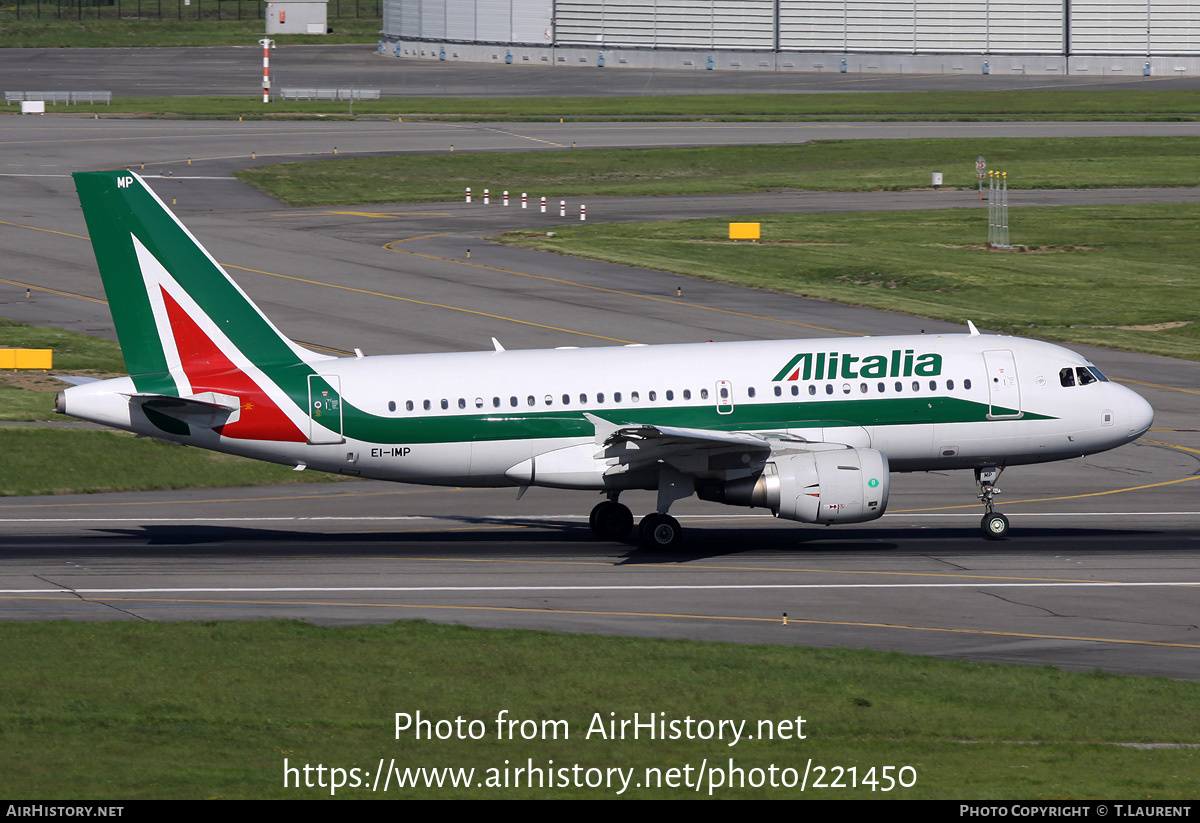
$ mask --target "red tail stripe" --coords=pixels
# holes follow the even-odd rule
[[[308,439],[252,378],[232,363],[214,342],[163,288],[162,293],[176,346],[185,372],[195,393],[210,391],[240,397],[241,411],[239,420],[214,429],[224,436],[239,439],[302,442]]]

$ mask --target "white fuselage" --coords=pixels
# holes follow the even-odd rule
[[[778,436],[880,450],[896,472],[1049,462],[1107,450],[1136,439],[1149,427],[1154,412],[1138,394],[1103,378],[1091,379],[1088,361],[1063,347],[1025,339],[984,335],[915,336],[382,356],[326,360],[312,367],[340,392],[317,421],[303,397],[279,405],[308,438],[308,443],[227,437],[208,427],[192,425],[187,435],[165,432],[128,399],[134,392],[130,377],[68,388],[60,405],[67,414],[162,439],[314,469],[403,482],[475,486],[540,485],[589,489],[622,488],[596,453],[595,433],[584,412],[621,425],[650,424]]]

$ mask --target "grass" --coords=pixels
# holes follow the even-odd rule
[[[284,764],[335,767],[375,772],[380,758],[403,768],[447,766],[484,770],[516,766],[606,768],[661,769],[733,764],[742,769],[833,767],[912,766],[916,786],[885,793],[868,789],[718,788],[716,797],[1056,799],[1078,798],[1197,799],[1200,752],[1193,747],[1200,722],[1200,683],[918,658],[891,653],[483,630],[420,623],[324,628],[292,622],[197,623],[0,623],[6,665],[0,668],[0,747],[19,753],[0,772],[0,795],[30,799],[108,798],[329,798],[330,788],[284,788]],[[608,740],[585,735],[596,719],[615,719],[663,713],[662,720],[745,720],[754,740]],[[493,788],[396,790],[391,798],[613,798],[609,788]],[[480,740],[431,740],[395,730],[397,712],[436,720],[482,720]],[[568,740],[498,740],[495,718],[504,709],[512,720],[565,720]],[[803,716],[805,739],[765,740],[757,734],[759,720],[777,723]],[[646,798],[697,796],[693,790],[631,788],[623,796]],[[341,798],[383,797],[362,787],[337,791]],[[1130,743],[1184,745],[1134,748]]]
[[[6,379],[9,375],[0,375],[0,422],[32,422],[53,420],[58,416],[53,412],[54,398],[57,391],[66,388],[67,384],[59,383],[52,387],[35,389],[8,385]]]
[[[556,121],[560,119],[754,119],[787,120],[888,119],[911,120],[1193,120],[1200,117],[1200,91],[1157,91],[1153,90],[925,92],[799,94],[657,95],[598,97],[504,97],[483,80],[476,97],[410,96],[355,102],[352,113],[357,116],[416,116],[461,119],[495,118]],[[47,107],[49,113],[85,113],[236,117],[348,115],[349,107],[344,103],[275,100],[264,106],[258,96],[250,92],[241,96],[154,97],[117,97],[109,107]],[[113,45],[188,45],[163,40],[210,37],[202,32],[188,35],[184,25],[172,36],[175,24],[162,24],[162,32],[141,32],[134,26]],[[230,27],[229,45],[252,45],[261,34],[261,22],[255,32],[244,32],[243,22],[207,23],[201,29],[219,26]],[[378,22],[370,23],[340,20],[337,26],[360,25],[362,29],[347,29],[346,37],[361,37],[363,42],[376,43]],[[92,32],[81,36],[77,45],[98,45],[115,40],[116,36]],[[517,77],[524,67],[498,67],[497,86],[510,87],[510,79],[502,80],[507,70]],[[275,37],[279,44],[313,44],[317,39],[299,36]],[[19,45],[8,27],[0,27],[0,44]],[[189,45],[219,45],[214,34],[211,42],[194,42]],[[340,41],[327,35],[318,42],[327,44]],[[96,21],[97,27],[118,21]],[[28,45],[50,45],[30,39]]]
[[[118,344],[105,339],[52,327],[38,327],[0,318],[0,348],[28,348],[53,350],[54,371],[69,374],[85,371],[125,374],[125,364]]]
[[[76,375],[106,377],[124,374],[125,365],[118,343],[100,338],[57,328],[30,326],[0,317],[0,348],[52,349],[54,368],[47,374],[34,370],[0,371],[0,422],[63,421],[62,417],[53,412],[55,394],[69,385],[57,379],[54,375]]]
[[[1030,247],[1026,253],[987,251],[987,214],[982,210],[755,216],[649,224],[580,224],[558,228],[553,238],[542,232],[512,233],[500,239],[531,248],[580,256],[961,323],[971,318],[980,328],[1200,360],[1200,285],[1194,275],[1200,264],[1200,204],[1010,209],[1011,242]],[[761,222],[763,242],[756,245],[727,241],[729,221]]]
[[[303,206],[349,203],[422,202],[460,199],[468,185],[478,197],[485,187],[556,197],[565,196],[718,194],[786,189],[829,190],[897,190],[930,187],[930,171],[943,171],[945,187],[976,188],[975,158],[984,154],[991,169],[1008,171],[1010,186],[1024,188],[1082,188],[1135,186],[1200,186],[1200,137],[1161,137],[1151,138],[1021,139],[935,139],[822,141],[794,146],[745,146],[678,149],[631,149],[509,153],[474,153],[337,159],[257,167],[236,172],[237,176],[290,205]]]
[[[55,394],[68,386],[55,375],[79,375],[103,378],[125,374],[125,364],[118,344],[108,340],[57,328],[31,326],[0,318],[0,348],[52,349],[54,369],[45,374],[36,370],[0,371],[0,422],[64,421],[53,410]]]
[[[264,25],[261,19],[214,21],[177,20],[103,20],[10,22],[0,25],[0,48],[185,47],[220,46],[254,46],[263,36]],[[370,20],[330,20],[334,33],[319,37],[300,35],[271,35],[277,45],[374,44],[378,39],[380,19]],[[82,109],[92,112],[94,108],[74,106],[68,108],[47,106],[47,110],[77,112]],[[94,80],[85,80],[76,84],[80,89],[104,86]],[[120,107],[96,106],[103,111],[121,111]]]
[[[134,47],[254,46],[265,30],[264,5],[253,0],[188,0],[187,6],[179,0],[13,0],[0,0],[0,48]],[[322,36],[272,35],[277,44],[374,44],[381,28],[381,0],[331,0],[328,6],[328,26],[334,33]]]
[[[5,455],[0,464],[0,496],[19,496],[73,493],[89,493],[210,487],[234,487],[306,482],[325,482],[344,478],[319,472],[294,472],[290,467],[193,448],[178,446],[147,438],[138,439],[130,434],[98,430],[0,427],[0,451]]]

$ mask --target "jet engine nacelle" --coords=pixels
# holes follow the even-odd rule
[[[885,512],[889,493],[889,468],[886,456],[877,450],[862,448],[846,448],[779,455],[768,462],[760,475],[727,483],[715,498],[728,504],[769,507],[777,516],[802,522],[827,524],[864,522],[879,518]]]

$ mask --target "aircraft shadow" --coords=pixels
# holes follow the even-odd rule
[[[0,558],[111,557],[117,556],[158,557],[295,557],[299,551],[306,556],[426,556],[430,551],[463,553],[491,557],[543,555],[607,558],[617,565],[675,564],[746,555],[776,554],[786,556],[962,554],[981,555],[1002,553],[1035,556],[1066,551],[1091,554],[1125,553],[1133,549],[1195,552],[1200,531],[1193,527],[1176,530],[1015,527],[1007,540],[989,541],[972,527],[913,528],[827,528],[799,525],[792,529],[752,529],[729,527],[685,528],[685,544],[678,552],[667,554],[640,549],[631,542],[600,541],[582,522],[486,518],[453,518],[466,528],[344,533],[206,525],[163,525],[93,530],[65,543],[61,537],[48,544],[45,535],[8,535],[0,549]]]

